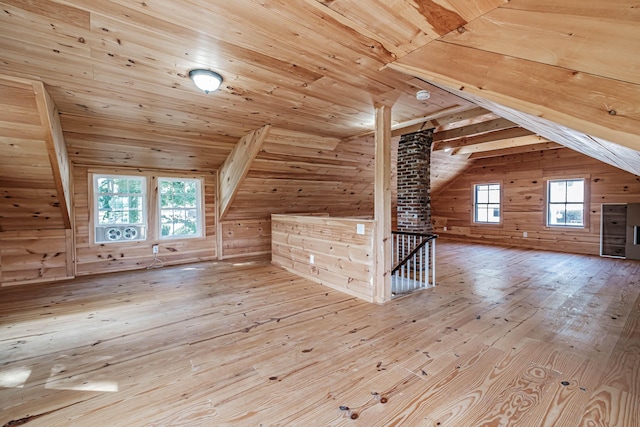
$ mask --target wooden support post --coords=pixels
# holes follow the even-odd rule
[[[3,275],[2,258],[2,239],[1,237],[2,235],[0,231],[0,286],[2,286],[3,280]]]
[[[376,231],[374,235],[375,258],[374,293],[374,302],[383,303],[391,300],[391,176],[391,107],[385,106],[376,106],[375,113],[375,178],[374,201],[374,215],[376,226]]]
[[[215,214],[216,232],[216,255],[218,260],[223,260],[223,247],[222,224],[222,220],[220,216],[221,191],[220,180],[221,179],[220,170],[216,171],[216,187]]]

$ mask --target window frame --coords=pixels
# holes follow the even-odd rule
[[[158,176],[156,179],[157,189],[156,193],[157,223],[156,231],[158,240],[190,239],[201,238],[205,236],[204,227],[204,219],[205,213],[203,207],[204,193],[203,195],[204,186],[203,179],[196,177],[170,176]],[[197,217],[196,222],[196,233],[192,235],[180,235],[162,236],[162,207],[161,182],[163,181],[176,182],[180,181],[189,182],[194,182],[196,185],[196,204],[195,209]],[[184,206],[182,209],[187,209]]]
[[[86,214],[88,218],[88,247],[96,247],[119,243],[123,247],[136,246],[147,247],[156,244],[166,244],[183,240],[205,240],[214,235],[208,235],[207,227],[212,215],[216,214],[215,210],[207,212],[206,200],[208,185],[212,185],[208,182],[208,175],[201,173],[190,173],[186,171],[183,173],[171,171],[158,171],[149,169],[116,168],[94,167],[87,167],[86,184],[88,189],[87,194],[88,210]],[[144,178],[146,183],[144,187],[145,195],[144,210],[145,208],[146,227],[144,231],[145,239],[127,240],[123,239],[111,241],[96,241],[97,210],[97,199],[98,195],[94,186],[95,176],[105,176],[119,178],[123,177]],[[200,215],[200,236],[184,236],[169,238],[160,238],[160,220],[158,186],[158,177],[184,179],[195,179],[200,181],[200,205],[197,209]]]
[[[503,222],[503,184],[501,180],[494,180],[492,181],[474,182],[471,187],[472,197],[471,221],[474,226],[502,226]],[[479,221],[477,215],[478,204],[477,199],[478,187],[484,186],[489,187],[493,185],[498,185],[499,199],[497,204],[499,211],[499,219],[497,222]],[[489,209],[489,205],[494,205],[497,203],[483,203],[483,205],[487,205],[487,209]],[[491,191],[488,187],[486,191]]]
[[[546,230],[551,230],[563,229],[581,231],[590,231],[590,218],[589,214],[590,210],[590,175],[579,176],[578,174],[570,177],[560,176],[544,177],[545,184],[544,189],[544,214],[543,221]],[[550,221],[551,208],[552,204],[560,204],[559,202],[550,202],[550,191],[552,182],[567,182],[570,181],[583,181],[582,214],[582,225],[574,225],[563,223],[565,224],[551,224]],[[564,205],[574,203],[566,201],[566,195]]]
[[[91,184],[93,200],[92,201],[93,211],[91,214],[91,242],[97,245],[120,243],[130,243],[143,242],[149,240],[149,216],[148,203],[149,199],[148,192],[148,180],[146,176],[142,175],[121,174],[113,173],[91,173]],[[101,194],[98,190],[98,182],[100,178],[115,179],[124,179],[141,181],[141,186],[142,192],[140,193],[141,201],[142,222],[138,223],[115,224],[109,225],[100,224],[100,216],[99,199]],[[98,228],[109,228],[123,227],[142,227],[143,232],[140,238],[128,239],[104,240],[98,241]],[[138,194],[136,193],[108,193],[111,194]]]

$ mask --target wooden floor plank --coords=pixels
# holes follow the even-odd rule
[[[304,425],[516,426],[635,425],[640,424],[640,263],[635,261],[445,242],[438,242],[438,286],[382,305],[371,304],[300,278],[261,260],[244,263],[214,262],[80,278],[65,282],[0,288],[0,426],[24,424],[29,426]]]

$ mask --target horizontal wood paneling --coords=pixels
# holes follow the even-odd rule
[[[363,220],[309,216],[272,215],[272,262],[277,265],[306,278],[371,302],[374,300],[373,280],[374,276],[374,222],[370,220]],[[356,233],[357,224],[362,224],[365,229],[362,235]],[[314,256],[314,262],[310,261],[310,256]]]
[[[0,231],[15,230],[32,230],[69,228],[68,203],[69,166],[57,118],[49,98],[41,83],[7,76],[0,76],[0,170]]]
[[[65,279],[72,277],[69,273],[69,268],[73,258],[68,252],[67,241],[67,232],[63,228],[53,230],[33,230],[9,231],[0,233],[0,266],[1,272],[0,277],[2,286],[27,283],[50,281]]]
[[[623,171],[571,150],[563,149],[475,160],[468,169],[448,186],[432,195],[433,219],[436,233],[448,236],[464,238],[473,241],[595,255],[599,254],[601,203],[628,203],[640,201],[640,177]],[[545,227],[545,178],[558,179],[588,176],[589,197],[588,204],[588,223],[584,229]],[[472,225],[472,187],[474,183],[502,181],[502,225]],[[527,232],[529,237],[523,238],[523,232]]]
[[[223,229],[222,238],[223,257],[262,253],[271,251],[270,214],[298,213],[321,214],[342,217],[373,217],[373,137],[340,142],[332,138],[272,128],[255,160],[251,164],[247,177],[243,180],[222,224]]]
[[[271,221],[266,219],[243,219],[245,220],[228,221],[222,221],[222,241],[221,256],[223,259],[241,256],[248,256],[266,254],[270,253],[271,249]]]
[[[120,243],[96,244],[91,241],[90,218],[92,210],[89,206],[89,180],[88,175],[90,171],[98,171],[104,173],[136,174],[141,172],[149,178],[153,176],[177,176],[175,171],[167,173],[156,171],[142,171],[123,168],[110,170],[92,168],[87,166],[75,166],[74,171],[75,197],[74,201],[76,228],[77,275],[84,275],[145,268],[153,263],[152,245],[159,244],[159,259],[166,265],[216,259],[216,251],[215,197],[216,189],[215,174],[193,174],[185,170],[182,175],[189,178],[200,176],[204,177],[204,200],[206,237],[201,238],[161,240],[150,232],[147,241]]]

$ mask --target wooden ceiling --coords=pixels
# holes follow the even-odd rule
[[[346,2],[333,2],[332,9],[317,1],[185,1],[178,3],[168,0],[142,2],[78,0],[64,1],[37,1],[7,0],[0,2],[3,9],[0,25],[1,69],[3,73],[43,80],[61,113],[65,131],[75,133],[79,128],[137,128],[148,135],[153,127],[159,133],[166,131],[173,137],[208,139],[227,148],[248,132],[267,124],[282,128],[341,138],[369,131],[373,128],[373,103],[377,102],[394,104],[394,122],[402,122],[457,107],[462,109],[473,105],[406,74],[381,67],[397,57],[385,39],[385,44],[360,34],[342,23],[346,19],[337,12],[350,5]],[[423,16],[406,2],[403,8],[412,15],[403,19],[389,37],[403,39],[412,34],[421,34],[417,41],[424,43],[436,36]],[[196,89],[186,75],[193,68],[211,68],[225,77],[221,91],[207,95]],[[431,89],[432,97],[426,102],[416,101],[415,94],[418,89]],[[386,15],[376,19],[382,27]]]
[[[396,131],[436,125],[436,149],[467,156],[500,155],[505,149],[519,151],[556,148],[565,142],[562,126],[541,137],[518,113],[505,119],[503,106],[546,118],[634,150],[640,150],[637,99],[640,70],[638,8],[634,1],[567,0],[559,6],[556,1],[502,0],[230,0],[145,0],[0,0],[0,73],[42,81],[58,109],[71,161],[78,163],[202,170],[218,169],[241,137],[268,124],[273,128],[343,139],[369,133],[374,126],[374,103],[393,105],[392,118]],[[598,96],[565,96],[561,79],[549,80],[542,98],[536,85],[550,69],[576,73],[571,88],[584,89],[585,80],[607,83],[598,87]],[[207,95],[197,90],[186,75],[193,68],[210,68],[225,77],[220,91]],[[431,99],[419,102],[414,95],[419,88],[431,91]],[[623,168],[639,174],[640,160],[623,163]],[[533,81],[527,74],[526,64],[538,65]],[[593,110],[597,102],[607,106],[605,117]],[[588,113],[597,113],[590,125],[585,124]],[[491,68],[491,59],[500,64],[501,70]],[[481,105],[489,111],[476,107],[485,97],[490,101]],[[630,89],[630,95],[621,94],[620,89]],[[601,153],[596,146],[589,155]]]

